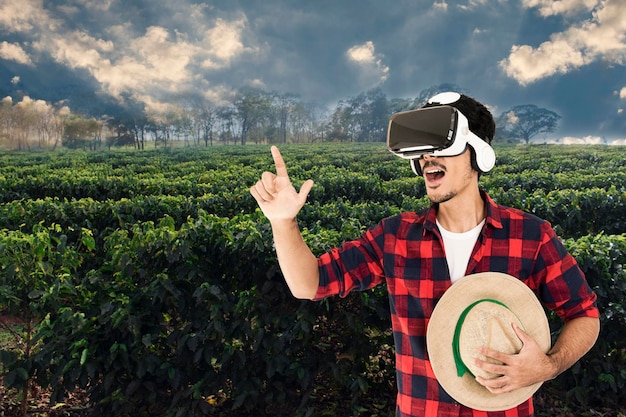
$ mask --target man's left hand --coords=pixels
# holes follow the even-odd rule
[[[488,348],[480,348],[479,353],[501,364],[497,364],[478,359],[474,360],[476,366],[483,370],[500,376],[490,379],[476,377],[476,381],[487,388],[490,392],[495,394],[508,392],[552,379],[556,373],[555,365],[549,356],[542,351],[536,341],[515,324],[513,324],[513,329],[523,344],[522,349],[516,354],[507,354]]]

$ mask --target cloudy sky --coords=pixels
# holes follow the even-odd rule
[[[270,91],[298,94],[302,100],[333,107],[338,101],[379,86],[390,98],[414,98],[420,91],[442,83],[453,83],[489,106],[496,116],[517,104],[534,104],[554,111],[562,116],[557,134],[569,141],[625,140],[626,136],[626,0],[398,0],[393,2],[370,0],[212,0],[0,0],[0,95],[5,96],[21,91],[33,98],[52,101],[71,96],[115,100],[130,96],[157,111],[179,94],[199,93],[216,102],[240,86],[255,86]]]

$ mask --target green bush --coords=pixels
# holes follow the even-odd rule
[[[76,292],[59,301],[64,306],[48,315],[39,328],[38,337],[40,348],[33,359],[33,372],[48,377],[39,380],[54,388],[53,401],[62,401],[67,392],[79,388],[87,388],[98,413],[145,415],[156,413],[180,416],[202,415],[212,412],[211,400],[222,396],[230,400],[224,406],[247,410],[262,410],[286,403],[286,414],[305,413],[312,407],[307,400],[322,378],[358,399],[371,383],[363,376],[372,364],[362,358],[377,357],[381,344],[390,343],[385,297],[373,298],[368,294],[355,295],[353,303],[314,303],[298,301],[291,296],[276,266],[267,225],[259,224],[260,214],[229,220],[202,213],[198,219],[190,219],[177,230],[171,218],[166,217],[157,225],[151,222],[134,225],[131,231],[116,231],[105,240],[107,259],[99,270],[90,271],[75,282]],[[376,324],[387,323],[380,331]]]
[[[584,236],[576,240],[570,239],[566,241],[566,246],[578,262],[592,287],[598,296],[598,304],[601,314],[601,332],[595,347],[571,369],[562,376],[559,381],[563,387],[568,387],[572,399],[581,404],[610,407],[622,406],[626,405],[626,399],[623,394],[626,390],[626,272],[624,268],[626,261],[626,235],[609,235],[600,234]]]
[[[98,414],[195,416],[248,411],[263,415],[282,403],[281,415],[317,415],[329,408],[328,397],[348,399],[356,415],[364,407],[384,407],[392,414],[395,388],[392,344],[386,287],[316,303],[294,300],[284,282],[276,262],[270,229],[247,190],[264,170],[272,168],[268,148],[251,146],[188,152],[97,153],[0,155],[0,261],[1,306],[15,314],[33,313],[31,353],[7,350],[0,355],[6,385],[21,388],[28,379],[53,389],[52,402],[61,402],[73,389],[86,389]],[[497,169],[480,180],[497,202],[530,211],[551,221],[583,268],[598,296],[603,331],[593,350],[552,384],[568,391],[571,404],[623,405],[626,334],[624,258],[624,158],[608,147],[558,147],[560,154],[546,152],[550,146],[499,149]],[[361,234],[366,227],[403,210],[418,210],[428,205],[423,182],[412,174],[407,162],[394,157],[380,145],[325,145],[281,147],[296,186],[309,177],[317,182],[299,218],[305,239],[317,255]],[[389,403],[371,405],[370,399],[388,397]]]
[[[172,415],[206,415],[224,407],[248,410],[265,410],[284,403],[287,415],[314,413],[319,389],[340,391],[357,409],[372,391],[393,389],[393,365],[381,355],[382,347],[392,345],[386,292],[384,286],[340,300],[330,299],[320,303],[293,300],[279,272],[272,252],[270,231],[258,212],[229,220],[202,213],[177,228],[168,216],[158,224],[150,222],[135,225],[130,231],[116,231],[105,240],[106,260],[99,269],[72,275],[73,290],[55,292],[55,310],[46,315],[37,332],[38,349],[28,358],[13,358],[13,369],[25,369],[24,377],[36,377],[41,385],[54,387],[53,400],[59,402],[76,387],[88,389],[97,412],[140,415],[156,413]],[[624,387],[625,281],[622,267],[626,251],[625,236],[598,236],[566,241],[569,249],[579,260],[598,296],[602,315],[602,335],[597,345],[582,361],[555,381],[571,391],[571,400],[585,404],[619,404]],[[304,232],[305,239],[318,253],[348,238],[339,232]]]
[[[30,395],[30,383],[33,378],[44,379],[47,371],[36,367],[33,363],[39,349],[36,329],[40,322],[46,318],[49,312],[61,308],[60,300],[75,292],[71,282],[72,275],[81,265],[83,257],[81,253],[82,249],[91,250],[94,243],[89,231],[83,229],[80,242],[77,246],[68,245],[66,236],[58,225],[47,227],[41,224],[36,224],[30,233],[5,229],[0,231],[0,311],[12,317],[19,317],[24,325],[19,329],[0,323],[3,333],[8,333],[12,338],[5,349],[0,350],[0,361],[4,379],[4,384],[19,389],[22,400],[20,410],[25,416]]]

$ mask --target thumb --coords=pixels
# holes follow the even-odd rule
[[[512,324],[513,329],[517,336],[519,338],[523,345],[527,345],[528,341],[532,341],[532,338],[523,330],[516,324]]]
[[[314,184],[313,180],[310,180],[310,179],[305,181],[302,185],[298,194],[302,202],[305,202]]]

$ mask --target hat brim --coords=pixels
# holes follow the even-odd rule
[[[551,348],[551,340],[548,322],[543,308],[533,292],[520,280],[509,275],[495,272],[486,272],[467,276],[457,281],[446,291],[433,310],[427,329],[427,350],[433,371],[440,385],[450,396],[460,403],[472,409],[487,411],[501,411],[515,407],[530,398],[540,388],[541,382],[508,393],[494,394],[477,382],[471,374],[467,373],[460,378],[457,374],[453,351],[453,341],[456,325],[463,311],[473,302],[482,299],[494,299],[506,305],[520,320],[526,333],[535,340],[545,353]]]

